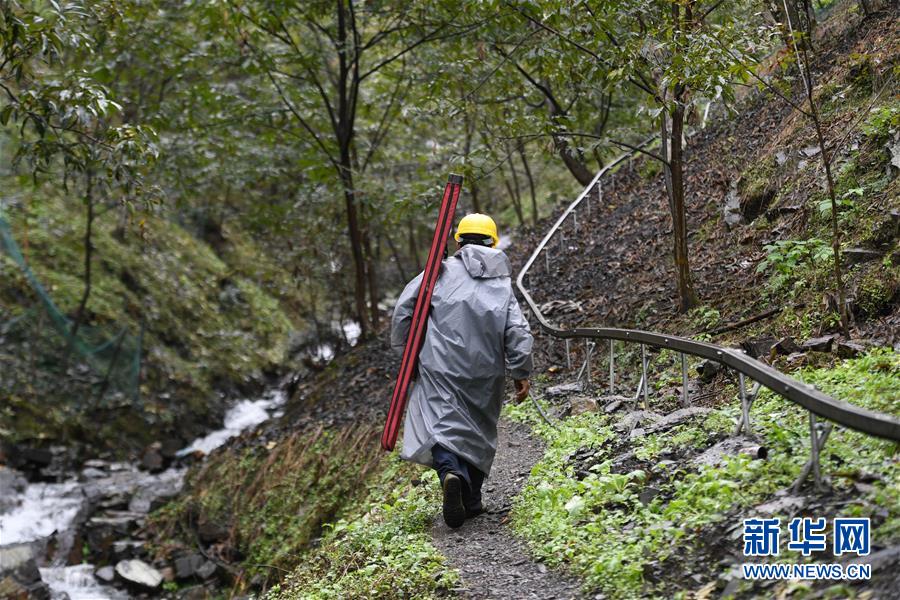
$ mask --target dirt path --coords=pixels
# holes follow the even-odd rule
[[[451,566],[459,570],[462,580],[461,596],[468,598],[489,599],[564,599],[581,598],[579,581],[534,561],[528,554],[523,541],[514,537],[507,523],[513,496],[521,489],[533,465],[542,455],[542,448],[539,442],[530,436],[526,426],[501,420],[499,427],[498,449],[491,475],[484,485],[484,503],[489,512],[467,522],[458,530],[450,530],[439,515],[433,528],[434,544],[448,560]]]

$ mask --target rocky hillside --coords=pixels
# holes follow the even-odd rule
[[[397,364],[383,335],[335,359],[322,370],[291,376],[282,417],[234,439],[189,469],[183,493],[158,507],[127,535],[142,542],[136,549],[86,544],[84,556],[100,569],[134,556],[156,569],[160,580],[131,593],[174,598],[253,595],[279,600],[314,597],[425,598],[479,593],[503,567],[502,581],[528,580],[527,591],[537,598],[545,573],[567,591],[574,580],[587,597],[887,597],[897,587],[895,549],[900,540],[896,446],[844,431],[833,433],[823,460],[826,489],[790,488],[808,455],[808,424],[802,411],[765,391],[753,406],[755,438],[734,436],[734,421],[739,412],[737,377],[708,363],[689,363],[690,410],[681,406],[680,368],[671,352],[651,353],[649,406],[605,396],[605,385],[573,386],[576,370],[566,370],[565,345],[538,334],[534,398],[549,412],[555,427],[546,424],[531,403],[505,409],[504,420],[521,423],[505,431],[504,451],[514,454],[486,491],[493,513],[467,524],[458,535],[440,529],[436,477],[380,451],[378,438]],[[900,29],[894,12],[863,19],[838,13],[816,43],[816,90],[836,164],[853,321],[850,340],[839,337],[827,258],[828,236],[819,153],[808,121],[763,91],[751,90],[733,112],[722,111],[688,140],[688,200],[693,266],[703,306],[684,316],[674,312],[669,223],[662,176],[652,163],[636,158],[604,183],[603,200],[579,215],[578,234],[568,228],[562,252],[555,245],[550,273],[538,262],[528,282],[550,318],[568,324],[629,324],[737,346],[845,400],[899,415],[898,397],[900,176],[898,172]],[[734,577],[742,517],[757,514],[870,516],[876,531],[877,578],[858,584],[747,584]],[[638,350],[619,348],[616,393],[632,395],[637,382]],[[510,255],[520,267],[555,216],[515,233]],[[219,371],[241,363],[228,353],[207,363]],[[572,348],[576,369],[583,358],[583,345]],[[246,374],[268,362],[257,355]],[[244,331],[259,341],[258,324]],[[475,540],[460,553],[453,547]]]
[[[46,294],[41,295],[9,253],[0,251],[0,339],[0,395],[0,434],[7,444],[46,447],[61,439],[95,457],[100,450],[122,456],[155,440],[173,438],[185,443],[221,422],[228,399],[259,392],[282,369],[291,332],[302,328],[296,308],[302,301],[288,277],[245,232],[231,226],[212,232],[198,223],[176,223],[167,210],[138,222],[123,221],[120,207],[107,208],[94,225],[92,289],[79,337],[87,352],[73,351],[51,314],[54,309],[71,319],[75,316],[82,294],[84,216],[80,202],[48,193],[39,201],[24,193],[4,199],[3,212],[21,254]],[[71,387],[60,391],[56,382],[66,368],[71,376]],[[95,350],[103,361],[93,361]]]

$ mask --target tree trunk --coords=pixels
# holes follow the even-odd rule
[[[667,161],[671,162],[671,156],[669,140],[669,117],[668,112],[664,110],[660,115],[660,125],[661,153],[663,158]],[[672,176],[671,171],[668,167],[664,167],[664,178],[670,214],[675,214],[673,202],[674,192],[673,194]],[[662,89],[663,99],[666,100],[666,91]]]
[[[514,190],[517,215],[521,226],[525,224],[524,215],[524,211],[522,207],[521,190],[517,170],[513,158],[513,153],[507,148],[507,159],[511,173]]]
[[[404,284],[409,281],[404,270],[401,257],[397,247],[389,233],[385,232],[384,236],[397,270],[401,284]]]
[[[671,153],[669,168],[672,184],[672,195],[671,199],[674,240],[674,257],[676,270],[678,299],[680,312],[686,312],[699,304],[698,299],[693,287],[688,255],[686,215],[684,192],[682,142],[682,136],[684,120],[684,106],[682,102],[682,90],[676,90],[674,99],[675,105],[672,112],[671,135],[669,142]]]
[[[503,181],[511,200],[520,225],[524,225],[524,217],[520,200],[516,192],[513,188],[509,178],[506,176],[505,169],[500,168],[503,177]]]
[[[842,332],[844,336],[849,337],[849,317],[843,273],[841,250],[841,234],[839,224],[839,208],[837,202],[829,152],[825,141],[818,109],[813,93],[813,82],[808,55],[804,48],[801,52],[803,59],[803,68],[804,85],[810,109],[809,113],[814,125],[820,150],[820,154],[826,175],[827,190],[829,195],[831,210],[832,242],[834,275]]]
[[[482,211],[478,194],[478,188],[477,183],[473,182],[469,186],[471,193],[473,210],[477,213],[481,213]]]
[[[92,290],[92,257],[93,253],[92,236],[92,229],[95,216],[94,209],[93,186],[93,172],[89,168],[86,173],[86,191],[84,200],[86,208],[86,221],[84,237],[84,245],[85,249],[83,278],[84,286],[82,297],[73,321],[70,333],[74,343],[86,313],[86,309]]]
[[[586,165],[575,156],[570,149],[568,141],[562,136],[553,135],[553,139],[555,148],[569,171],[581,185],[586,186],[593,180],[594,175],[586,166]]]
[[[537,226],[539,217],[534,181],[526,155],[524,145],[519,147],[519,153],[525,171],[530,193],[532,212],[532,219],[535,226]]]
[[[345,204],[347,216],[348,233],[354,265],[354,287],[355,317],[358,321],[361,329],[361,339],[367,338],[370,330],[367,316],[366,293],[366,273],[365,258],[363,252],[363,235],[360,227],[358,209],[355,198],[352,173],[350,166],[349,154],[346,155],[346,163],[342,165],[341,179],[344,190]]]
[[[377,331],[380,319],[379,308],[378,310],[379,292],[377,282],[377,267],[378,258],[373,252],[370,232],[368,228],[363,232],[363,240],[366,259],[366,268],[368,284],[370,317],[372,330],[373,333]],[[370,222],[372,220],[366,219]]]
[[[418,273],[423,270],[422,269],[419,253],[419,247],[417,239],[415,223],[413,218],[409,218],[408,222],[408,238],[409,250],[414,270]]]

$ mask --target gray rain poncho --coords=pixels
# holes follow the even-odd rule
[[[417,376],[411,391],[405,420],[402,459],[432,466],[431,448],[437,443],[463,458],[484,473],[489,474],[496,450],[498,421],[505,389],[505,372],[515,379],[526,379],[531,374],[533,337],[512,290],[510,261],[502,250],[468,244],[442,262],[440,274],[433,293],[425,340],[419,356]],[[394,350],[402,353],[407,338],[422,273],[406,286],[398,301],[393,314],[391,342]]]

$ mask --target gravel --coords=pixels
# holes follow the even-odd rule
[[[541,458],[543,451],[541,444],[529,434],[526,426],[501,420],[498,427],[498,448],[492,471],[483,488],[484,504],[488,512],[466,522],[460,529],[450,530],[439,515],[433,527],[434,544],[461,575],[462,586],[455,590],[461,597],[484,599],[568,599],[584,597],[577,579],[533,560],[524,541],[514,536],[509,524],[509,513],[513,497],[519,492],[527,478],[533,465]]]

